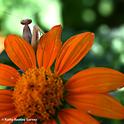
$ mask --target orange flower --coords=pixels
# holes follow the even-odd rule
[[[118,101],[108,94],[109,91],[115,90],[120,87],[124,86],[124,78],[123,74],[117,71],[107,68],[92,68],[84,70],[79,72],[73,76],[65,83],[61,76],[72,68],[87,54],[91,47],[93,43],[94,38],[94,34],[89,32],[79,34],[72,37],[65,42],[62,47],[60,38],[61,36],[61,26],[58,25],[54,27],[47,33],[42,36],[38,45],[36,55],[31,45],[19,36],[15,35],[9,35],[5,40],[5,50],[10,58],[23,72],[21,75],[15,68],[0,63],[0,85],[3,85],[13,87],[9,90],[0,90],[0,114],[1,124],[7,123],[4,119],[21,117],[25,117],[29,119],[37,119],[37,121],[31,121],[23,122],[26,124],[42,122],[44,124],[56,124],[56,115],[61,124],[99,124],[99,122],[90,115],[119,119],[124,119],[124,108]],[[56,59],[54,72],[50,69],[53,64],[55,59]],[[10,120],[7,124],[11,124]]]

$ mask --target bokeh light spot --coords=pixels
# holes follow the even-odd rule
[[[124,54],[121,54],[119,58],[121,63],[123,63],[124,65]]]
[[[0,86],[0,89],[6,89],[6,86]]]
[[[95,12],[91,9],[87,9],[83,11],[82,16],[83,21],[87,22],[88,23],[92,23],[96,20],[96,16]]]
[[[120,53],[124,51],[123,47],[123,43],[122,40],[118,38],[114,38],[112,41],[112,46],[111,46],[114,51]]]
[[[101,34],[104,35],[108,35],[106,34],[110,33],[110,28],[107,26],[109,25],[103,24],[98,28],[100,29],[98,29]]]
[[[102,56],[104,53],[104,49],[103,48],[99,43],[95,42],[92,48],[92,52],[96,55],[98,56]]]
[[[98,10],[101,15],[105,17],[108,16],[110,16],[112,13],[114,9],[114,5],[112,1],[110,0],[101,0],[98,7]]]
[[[58,24],[62,24],[61,13],[61,5],[59,1],[57,0],[52,1],[48,0],[46,2],[46,6],[42,7],[44,8],[40,13],[40,17],[41,15],[40,21],[44,26],[46,29],[49,29],[53,26]]]

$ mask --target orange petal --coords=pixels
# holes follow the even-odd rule
[[[0,95],[5,95],[12,96],[13,91],[11,90],[6,90],[2,89],[1,91],[0,89]]]
[[[91,69],[87,69],[83,71],[81,71],[76,74],[70,79],[68,81],[65,86],[66,90],[71,94],[73,93],[75,94],[92,93],[104,93],[109,91],[116,90],[116,89],[121,87],[124,86],[124,75],[121,73],[115,70],[107,68],[89,68]]]
[[[6,121],[0,121],[0,124],[12,124],[12,122],[8,121],[10,122]]]
[[[43,67],[42,66],[46,68],[51,66],[53,63],[57,55],[59,50],[60,50],[61,44],[60,38],[61,36],[61,32],[62,30],[60,25],[56,25],[58,26],[53,27],[49,32],[43,35],[40,39],[39,45],[38,46],[37,55],[38,63],[39,67]]]
[[[8,111],[4,111],[0,112],[0,119],[8,117],[14,114],[14,115],[18,113],[14,110],[10,110]]]
[[[55,68],[56,74],[61,75],[66,72],[70,70],[73,67],[87,54],[91,47],[93,43],[94,38],[94,34],[89,32],[85,32],[87,33],[83,33],[72,37],[65,42],[61,50],[59,55],[58,56],[56,61]]]
[[[0,93],[0,103],[9,103],[13,102],[12,97],[8,95],[1,95]]]
[[[0,85],[11,86],[15,86],[16,81],[19,79],[20,75],[17,70],[7,65],[1,64],[0,65]]]
[[[117,100],[112,97],[108,95],[102,94],[90,94],[76,95],[72,94],[74,95],[70,95],[66,96],[66,99],[68,103],[74,106],[80,110],[84,112],[84,111],[90,113],[90,114],[102,117],[104,117],[116,119],[124,119],[124,108]]]
[[[10,121],[0,121],[0,124],[12,124],[12,122]]]
[[[10,90],[0,90],[0,103],[3,103],[1,104],[6,103],[13,104],[12,93],[14,92]]]
[[[50,120],[43,123],[44,124],[57,124],[55,120]]]
[[[31,45],[26,41],[20,37],[16,35],[9,35],[5,40],[4,44],[5,48],[5,50],[7,53],[7,54],[10,58],[18,67],[24,71],[25,71],[29,68],[35,67],[36,66],[36,62],[35,55],[34,51]]]
[[[0,111],[3,111],[15,109],[14,103],[0,103]]]
[[[64,109],[60,111],[59,114],[59,119],[61,123],[62,124],[98,124],[100,123],[87,114],[83,112],[81,112],[75,109]]]

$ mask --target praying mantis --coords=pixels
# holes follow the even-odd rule
[[[43,30],[37,25],[34,25],[33,28],[32,33],[30,28],[29,25],[30,23],[31,25],[32,21],[31,19],[24,19],[19,22],[23,25],[24,25],[23,30],[22,37],[31,44],[34,50],[35,51],[36,51],[39,39],[40,39],[41,33],[42,35],[45,34]],[[5,14],[13,16],[18,16],[16,15],[11,15],[13,14],[7,11],[0,11],[0,12],[4,12]]]
[[[21,20],[21,24],[24,25],[23,29],[23,33],[22,37],[31,44],[35,51],[36,51],[38,42],[39,40],[39,35],[40,33],[44,34],[43,30],[37,25],[35,25],[33,26],[33,30],[32,34],[29,26],[30,23],[31,25],[32,20],[30,19],[23,19],[25,20]]]

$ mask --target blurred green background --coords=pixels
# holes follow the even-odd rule
[[[57,24],[62,24],[63,28],[62,40],[63,42],[71,36],[78,33],[86,31],[91,31],[95,33],[95,41],[91,51],[88,54],[77,66],[66,74],[64,78],[69,78],[75,73],[83,69],[95,66],[101,66],[113,68],[118,70],[124,73],[124,47],[123,49],[124,41],[124,0],[19,0],[0,0],[0,45],[2,45],[3,38],[8,34],[12,34],[13,33],[17,34],[22,35],[22,30],[23,26],[19,23],[22,19],[31,18],[33,22],[30,26],[32,27],[35,24],[39,25],[44,31],[48,31],[51,27]],[[124,124],[124,121],[106,119],[102,118],[98,118],[102,124]],[[124,92],[123,88],[113,93],[124,105]]]

